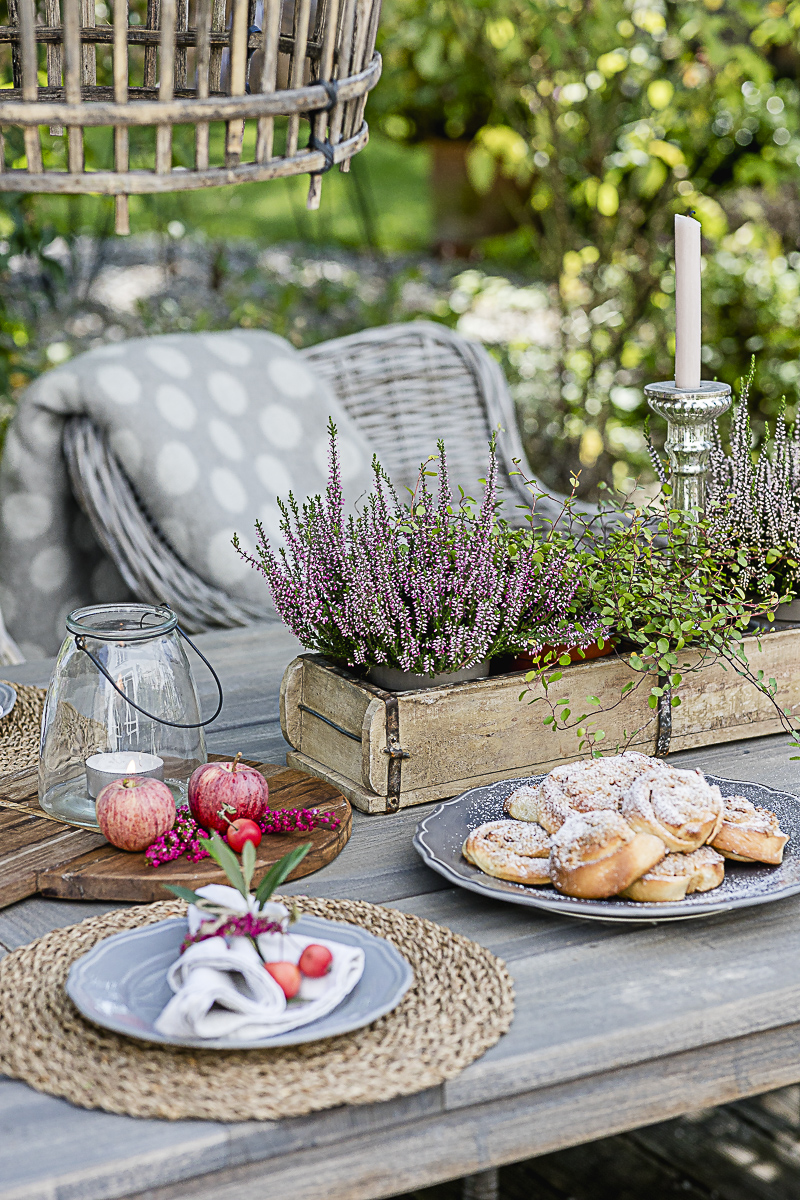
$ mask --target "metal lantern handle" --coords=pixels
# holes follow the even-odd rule
[[[222,685],[218,675],[211,663],[182,629],[176,624],[176,629],[179,634],[197,654],[209,670],[217,686],[219,697],[217,707],[213,715],[205,720],[193,723],[182,723],[165,720],[147,711],[131,700],[117,684],[97,657],[86,647],[84,635],[75,635],[75,645],[85,653],[103,676],[120,696],[134,709],[148,718],[166,726],[182,729],[192,729],[204,727],[216,720],[222,709],[224,700]]]

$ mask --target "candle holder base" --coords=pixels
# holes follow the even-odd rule
[[[650,408],[667,421],[667,435],[665,447],[670,463],[675,507],[686,511],[703,510],[705,498],[705,479],[707,458],[713,444],[711,436],[713,422],[731,405],[731,388],[727,384],[702,380],[696,389],[678,388],[674,382],[663,382],[647,385],[644,389]]]
[[[85,777],[76,778],[54,786],[40,800],[41,808],[49,815],[57,818],[68,825],[100,832],[96,816],[95,800],[89,793]],[[187,803],[188,789],[186,780],[166,779],[164,781],[172,793],[176,806]]]

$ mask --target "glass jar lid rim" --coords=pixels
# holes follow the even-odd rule
[[[173,631],[177,625],[177,616],[169,606],[134,602],[121,602],[114,604],[99,604],[83,606],[72,611],[66,619],[66,628],[71,634],[107,641],[141,641],[163,636]],[[149,617],[155,618],[154,623],[145,625],[144,620]],[[115,613],[119,622],[115,628],[113,621]]]

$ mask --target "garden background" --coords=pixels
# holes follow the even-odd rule
[[[444,322],[482,340],[502,363],[512,386],[528,456],[546,484],[565,489],[571,471],[580,469],[580,492],[590,496],[603,478],[623,489],[652,479],[643,437],[645,382],[672,377],[673,343],[672,215],[695,209],[704,239],[704,373],[735,384],[757,355],[755,438],[784,402],[794,418],[800,368],[800,0],[385,0],[379,44],[385,70],[366,107],[373,138],[348,175],[326,175],[320,212],[306,213],[304,178],[131,200],[132,238],[114,239],[112,201],[90,197],[0,199],[0,415],[6,424],[19,394],[35,375],[93,345],[145,332],[241,326],[268,328],[304,345],[373,325],[420,316]],[[47,153],[56,162],[62,142],[43,135]],[[97,23],[109,21],[108,7],[97,0]]]

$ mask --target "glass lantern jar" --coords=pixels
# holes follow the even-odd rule
[[[59,653],[47,695],[42,724],[39,771],[39,802],[44,811],[74,825],[97,830],[95,798],[100,786],[111,779],[142,773],[165,779],[178,803],[186,799],[186,782],[196,767],[207,761],[203,727],[217,716],[223,703],[221,690],[216,714],[202,722],[196,688],[181,638],[188,640],[177,625],[177,617],[168,606],[136,603],[94,605],[74,610],[66,620],[67,635]]]

